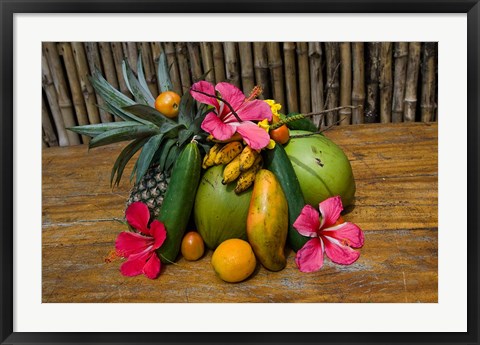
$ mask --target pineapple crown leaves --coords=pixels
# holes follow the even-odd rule
[[[202,133],[200,126],[206,114],[205,107],[201,106],[196,111],[196,104],[188,91],[182,96],[177,120],[173,120],[165,116],[154,108],[155,99],[149,89],[144,75],[141,54],[139,53],[137,68],[137,78],[127,61],[123,61],[122,66],[125,82],[134,99],[129,98],[109,84],[99,71],[95,70],[90,78],[92,84],[97,93],[106,103],[101,107],[108,112],[122,119],[124,121],[79,126],[67,128],[72,131],[93,138],[89,143],[89,149],[123,141],[132,141],[121,151],[112,168],[110,182],[112,186],[119,184],[127,163],[141,150],[132,170],[130,180],[135,176],[137,184],[152,164],[159,164],[162,171],[170,171],[182,147],[194,136],[206,138],[206,133]],[[162,92],[172,89],[166,57],[162,52],[158,60],[158,82]],[[201,145],[207,151],[207,145]]]

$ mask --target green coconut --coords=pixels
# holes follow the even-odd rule
[[[246,239],[246,222],[248,210],[252,192],[252,188],[238,195],[234,192],[235,186],[235,182],[228,185],[222,185],[223,172],[224,166],[215,166],[208,169],[202,177],[196,194],[196,198],[194,206],[194,218],[195,224],[206,245],[211,249],[215,249],[219,244],[228,239],[235,238]]]
[[[356,187],[352,169],[349,161],[342,149],[329,139],[322,135],[315,135],[311,136],[298,138],[291,138],[285,148],[285,150],[292,164],[300,184],[301,189],[305,198],[305,202],[315,207],[321,202],[330,197],[338,195],[341,196],[342,202],[345,207],[353,203]],[[311,132],[291,130],[289,135],[306,134]]]

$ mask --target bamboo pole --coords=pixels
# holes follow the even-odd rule
[[[71,46],[69,42],[60,42],[58,46],[64,61],[65,71],[66,71],[75,110],[77,118],[77,123],[80,125],[85,125],[89,124],[87,112],[79,80]],[[83,143],[88,143],[91,139],[87,136],[82,135],[81,137]]]
[[[393,92],[392,113],[392,122],[403,122],[404,104],[405,88],[407,67],[408,53],[408,42],[396,42],[394,45],[394,58],[395,62],[394,73],[394,88]]]
[[[417,96],[417,88],[419,68],[420,58],[421,42],[410,42],[409,45],[409,52],[407,68],[407,75],[405,92],[405,96],[404,121],[415,121],[416,110]]]
[[[182,84],[179,69],[179,65],[176,54],[175,49],[175,44],[171,42],[165,42],[164,49],[165,54],[167,59],[167,63],[169,67],[169,72],[173,88],[176,93],[181,95],[183,94],[182,89]]]
[[[145,78],[149,89],[155,99],[159,93],[157,87],[156,75],[156,71],[153,60],[152,54],[151,47],[149,42],[143,42],[139,43],[142,54],[142,63],[144,71]],[[136,70],[136,65],[134,69]]]
[[[369,55],[367,69],[367,101],[365,115],[365,123],[372,123],[377,122],[378,117],[377,100],[378,102],[379,72],[379,64],[380,42],[372,42],[368,44],[368,51]]]
[[[259,98],[264,99],[271,98],[270,84],[269,79],[269,72],[267,51],[265,42],[253,42],[253,54],[254,64],[255,78],[256,84],[262,88],[262,93]]]
[[[121,92],[128,97],[133,98],[127,86],[123,75],[122,62],[124,58],[123,48],[121,42],[111,42],[110,44],[116,73],[119,86]]]
[[[42,127],[44,136],[44,140],[48,145],[48,147],[57,146],[59,145],[55,131],[50,118],[48,108],[47,108],[45,99],[42,96]]]
[[[198,81],[201,79],[203,72],[201,63],[200,48],[199,43],[197,42],[188,42],[187,45],[188,52],[192,75],[192,78],[194,82]]]
[[[226,80],[230,83],[241,89],[240,80],[239,67],[239,63],[237,57],[237,44],[234,42],[224,42],[224,52],[226,76]]]
[[[100,54],[98,48],[97,42],[85,42],[85,49],[87,57],[88,64],[90,69],[90,74],[97,70],[103,73],[102,65],[100,59]],[[102,123],[112,122],[113,118],[111,114],[101,108],[105,105],[105,101],[97,93],[96,97],[99,108],[99,112]]]
[[[243,91],[247,94],[253,89],[255,85],[254,76],[253,59],[252,52],[252,44],[249,42],[239,42],[238,45],[239,49],[240,65],[242,84]]]
[[[49,65],[46,56],[42,53],[42,86],[46,96],[48,102],[58,135],[59,146],[69,146],[69,138],[66,131],[63,116],[59,104],[56,90],[53,81]]]
[[[352,109],[352,124],[357,124],[364,123],[365,97],[365,70],[364,47],[364,42],[352,42],[352,54],[353,76],[352,101],[352,105],[359,108]]]
[[[285,108],[284,88],[283,63],[281,57],[280,47],[278,42],[269,42],[266,44],[267,48],[268,63],[272,82],[272,91],[274,100],[279,103]]]
[[[322,68],[322,60],[323,54],[320,42],[311,42],[308,44],[309,52],[310,76],[311,99],[312,105],[312,112],[316,113],[324,110],[324,86]],[[319,128],[324,127],[325,125],[324,117],[320,115],[316,115],[312,119],[315,125]]]
[[[187,48],[185,42],[177,42],[175,46],[176,48],[176,53],[179,69],[182,86],[182,92],[179,94],[182,94],[190,88],[191,84],[191,80],[188,61],[187,56]]]
[[[393,88],[392,65],[392,42],[382,42],[380,49],[380,77],[379,75],[380,83],[380,119],[382,123],[390,123],[392,118],[392,98]]]
[[[341,63],[340,68],[340,106],[347,106],[351,105],[352,101],[352,61],[351,46],[349,42],[343,42],[339,44],[340,55],[340,59]],[[346,125],[350,124],[352,115],[352,108],[344,108],[339,111],[339,125]]]
[[[112,51],[111,46],[109,42],[99,42],[98,47],[99,47],[102,64],[106,79],[115,89],[119,90],[119,85],[117,77],[117,73],[115,63],[112,55]],[[114,121],[120,121],[122,120],[119,116],[114,116]]]
[[[421,118],[423,122],[428,122],[433,121],[435,113],[435,83],[436,61],[436,42],[425,42],[423,48],[423,57],[422,82],[421,105]]]
[[[59,57],[56,43],[52,42],[44,42],[44,51],[47,58],[56,92],[57,92],[58,102],[63,118],[64,123],[66,127],[72,127],[76,125],[75,117],[64,73]],[[67,133],[70,145],[77,145],[81,143],[79,135],[69,130]]]
[[[305,114],[311,112],[310,89],[310,75],[308,51],[308,42],[296,42],[297,51],[296,49],[297,58],[299,81],[299,90],[300,108],[300,112]]]
[[[294,112],[298,113],[299,109],[298,104],[298,96],[296,76],[297,72],[296,71],[295,51],[296,47],[294,42],[284,42],[283,45],[284,56],[285,76],[285,87],[288,113]]]
[[[211,42],[201,42],[200,45],[201,54],[204,73],[207,73],[205,77],[205,80],[213,84],[215,83],[215,74],[213,57],[212,52],[212,46]]]
[[[326,109],[335,108],[339,105],[339,80],[338,71],[340,63],[339,52],[339,44],[335,42],[325,42],[326,59],[327,79],[327,85]],[[333,112],[329,112],[327,115],[326,120],[327,127],[328,126],[332,125],[338,121],[338,112],[337,111]]]
[[[213,53],[212,51],[215,70],[215,75],[216,83],[218,83],[226,80],[225,69],[225,65],[223,49],[223,44],[220,42],[213,42],[212,45]]]
[[[164,53],[163,48],[160,42],[151,42],[152,58],[153,59],[155,82],[156,82],[155,86],[157,90],[157,94],[161,93],[160,92],[159,81],[157,80],[158,70],[158,64],[161,53]]]
[[[126,57],[128,62],[132,68],[132,69],[136,70],[137,63],[138,59],[138,53],[139,51],[136,42],[124,42],[122,43],[124,54],[122,54]]]
[[[100,122],[100,118],[95,94],[92,86],[88,77],[90,74],[87,61],[86,54],[84,49],[84,45],[80,42],[72,42],[71,45],[74,58],[76,65],[81,88],[83,96],[85,101],[89,122],[91,124],[95,124]]]

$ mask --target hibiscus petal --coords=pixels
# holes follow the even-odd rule
[[[160,272],[161,267],[161,263],[160,260],[155,252],[152,253],[152,254],[145,265],[144,264],[143,271],[144,275],[151,279],[153,279],[157,278]]]
[[[321,269],[323,265],[323,251],[321,243],[319,237],[309,240],[296,254],[295,261],[298,267],[301,272],[313,272],[317,271]]]
[[[316,237],[320,226],[319,215],[318,211],[310,205],[305,205],[300,214],[295,221],[293,226],[301,235],[309,237]]]
[[[341,212],[343,211],[343,207],[342,202],[340,196],[336,196],[327,199],[319,204],[319,209],[322,217],[322,221],[320,227],[321,229],[327,228],[333,225],[337,221],[340,216]]]
[[[235,86],[229,83],[225,82],[220,82],[214,87],[220,94],[221,98],[228,102],[231,107],[237,112],[237,111],[245,101],[245,96],[241,90]],[[221,115],[220,113],[220,117],[222,117],[226,114],[231,112],[231,110],[226,104],[223,110]]]
[[[213,137],[219,140],[226,140],[232,137],[236,130],[234,126],[223,123],[215,114],[209,112],[206,116],[201,125],[201,128],[207,132],[213,135]]]
[[[149,235],[150,233],[148,229],[148,222],[150,218],[150,214],[147,205],[141,202],[135,202],[127,207],[125,214],[127,222],[134,228],[143,233]]]
[[[211,83],[204,81],[200,81],[194,84],[193,84],[190,90],[190,93],[193,98],[199,102],[210,105],[214,106],[218,112],[219,108],[219,104],[217,99],[215,97],[211,97],[201,93],[195,91],[200,91],[207,94],[216,95],[214,87]]]
[[[262,128],[250,121],[246,121],[236,125],[236,131],[241,134],[246,143],[253,149],[258,150],[262,149],[268,145],[270,141],[270,137],[266,131]]]
[[[163,223],[157,220],[154,220],[151,224],[150,228],[151,234],[154,238],[155,240],[153,245],[153,249],[158,249],[164,242],[166,238],[167,234],[165,227]]]
[[[335,263],[345,265],[349,265],[355,262],[359,257],[360,253],[347,246],[343,245],[337,240],[333,238],[326,236],[321,236],[324,241],[326,255]]]
[[[134,276],[138,275],[142,273],[145,265],[150,257],[154,252],[152,252],[152,248],[150,246],[141,253],[130,255],[127,261],[122,264],[120,268],[121,273],[125,276]]]
[[[272,118],[272,113],[271,109],[269,105],[263,101],[259,100],[252,100],[254,101],[245,102],[237,111],[237,113],[241,119],[245,121],[250,120],[259,120],[267,119],[270,121]]]
[[[322,235],[328,236],[334,238],[347,245],[353,248],[359,248],[363,246],[364,242],[364,235],[362,230],[356,225],[352,223],[346,222],[339,225],[322,230]]]
[[[130,255],[139,253],[144,251],[147,247],[152,245],[155,240],[151,237],[144,236],[136,233],[130,232],[121,232],[118,236],[115,242],[115,247],[118,255],[125,257],[129,257]]]

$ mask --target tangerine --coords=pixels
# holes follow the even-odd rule
[[[286,144],[289,140],[290,136],[288,127],[286,125],[282,125],[282,126],[276,129],[272,130],[269,131],[269,136],[270,134],[271,139],[280,144]]]
[[[181,99],[180,95],[172,91],[165,91],[158,96],[155,101],[155,109],[164,115],[169,118],[174,118],[178,116],[179,111],[179,107]]]
[[[227,282],[234,283],[242,281],[249,277],[255,269],[256,265],[256,259],[252,248],[248,242],[240,239],[228,239],[220,244],[214,252],[212,258],[211,262],[215,272],[221,279]]]

